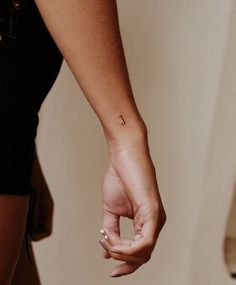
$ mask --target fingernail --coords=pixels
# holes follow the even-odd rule
[[[111,251],[115,253],[121,253],[121,251],[115,248],[111,248]]]
[[[100,245],[106,250],[108,250],[108,248],[106,244],[101,240],[99,240]]]
[[[107,234],[106,233],[103,229],[100,229],[100,233],[103,235],[106,240],[108,240],[109,239]]]
[[[100,233],[104,235],[105,231],[102,229],[100,229]]]
[[[113,273],[109,276],[114,277],[119,277],[123,275],[121,274],[115,274]]]
[[[105,233],[104,237],[107,241],[109,239],[107,235]]]

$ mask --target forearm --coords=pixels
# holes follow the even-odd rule
[[[87,99],[101,122],[107,141],[123,141],[146,133],[146,127],[142,118],[137,108],[134,98],[130,82],[120,33],[116,2],[117,1],[110,0],[35,0],[48,28],[69,66]]]

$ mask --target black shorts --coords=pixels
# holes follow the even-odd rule
[[[46,27],[34,1],[35,0],[0,0],[0,194],[14,194],[23,195],[30,194],[33,190],[30,184],[32,168],[32,164],[38,123],[38,114],[41,105],[53,84],[59,72],[63,58]]]
[[[0,194],[21,195],[26,195],[31,194],[28,221],[30,220],[32,208],[32,199],[35,189],[31,184],[32,168],[35,146],[35,141],[39,120],[38,113],[43,102],[46,96],[50,90],[61,68],[63,57],[50,35],[38,10],[34,0],[0,0]]]

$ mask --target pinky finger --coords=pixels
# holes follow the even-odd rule
[[[110,276],[113,277],[118,277],[123,275],[127,275],[131,273],[132,273],[138,269],[141,265],[140,263],[135,263],[125,262],[121,264],[120,263],[117,267],[116,265],[115,269],[111,272]]]

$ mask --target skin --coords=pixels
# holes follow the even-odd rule
[[[22,285],[20,284],[29,285],[41,285],[41,283],[39,277],[38,270],[36,264],[32,246],[31,242],[29,243],[30,247],[30,254],[32,258],[33,263],[31,263],[28,257],[25,245],[25,243],[22,244],[20,255],[10,284],[13,285]]]
[[[119,27],[116,0],[34,0],[50,32],[88,101],[100,121],[107,143],[109,155],[109,165],[104,177],[104,181],[102,189],[103,209],[103,218],[102,227],[109,239],[99,238],[103,257],[123,261],[112,270],[110,277],[131,274],[150,259],[160,232],[166,221],[166,215],[159,192],[155,168],[149,152],[147,127],[137,108],[130,83]],[[20,197],[9,197],[2,195],[0,199],[0,222],[5,234],[0,237],[0,284],[8,285],[16,266],[24,266],[23,262],[17,263],[20,258],[22,244],[28,206],[28,196]],[[49,191],[36,180],[34,184],[43,190],[39,197],[32,220],[33,225],[32,240],[39,240],[50,235],[52,223],[52,201]],[[134,234],[141,233],[138,239],[129,240],[121,237],[119,221],[121,216],[133,219]],[[19,274],[14,280],[20,280]],[[114,248],[120,252],[113,252]],[[18,223],[14,223],[17,217]],[[20,273],[16,269],[15,274]]]
[[[20,253],[14,273],[10,284],[13,285],[23,284],[26,285],[40,285],[41,283],[34,254],[32,245],[32,241],[39,241],[50,236],[52,232],[52,227],[54,204],[51,194],[42,170],[38,156],[37,151],[35,151],[32,173],[31,185],[35,187],[37,193],[37,197],[33,212],[31,217],[31,221],[32,229],[29,233],[30,240],[29,241],[29,250],[32,261],[32,263],[30,262],[29,257],[27,253],[25,243],[25,239],[22,244]]]
[[[104,176],[103,193],[103,207],[104,211],[102,228],[107,232],[110,239],[107,252],[103,252],[105,257],[110,257],[124,262],[113,269],[111,276],[118,276],[132,273],[144,263],[149,260],[159,234],[166,220],[166,214],[160,196],[158,188],[155,169],[149,151],[147,129],[146,125],[137,108],[130,82],[120,33],[116,1],[109,0],[34,0],[51,35],[60,50],[88,101],[101,123],[107,143],[109,154],[109,166]],[[135,241],[131,241],[121,238],[119,227],[119,219],[122,215],[133,219],[134,231],[141,230],[142,237]],[[119,249],[122,253],[115,253],[110,250],[114,246]]]
[[[33,211],[31,225],[32,223],[32,228],[29,234],[32,241],[38,241],[47,237],[50,236],[52,232],[53,222],[54,202],[52,197],[47,183],[41,167],[37,151],[35,151],[32,173],[31,185],[35,188],[37,193],[35,206]]]
[[[0,284],[4,284],[8,285],[10,279],[11,279],[19,257],[22,243],[24,236],[26,219],[27,215],[27,211],[29,200],[29,196],[9,195],[2,194],[0,197],[0,232],[5,234],[0,234]]]

